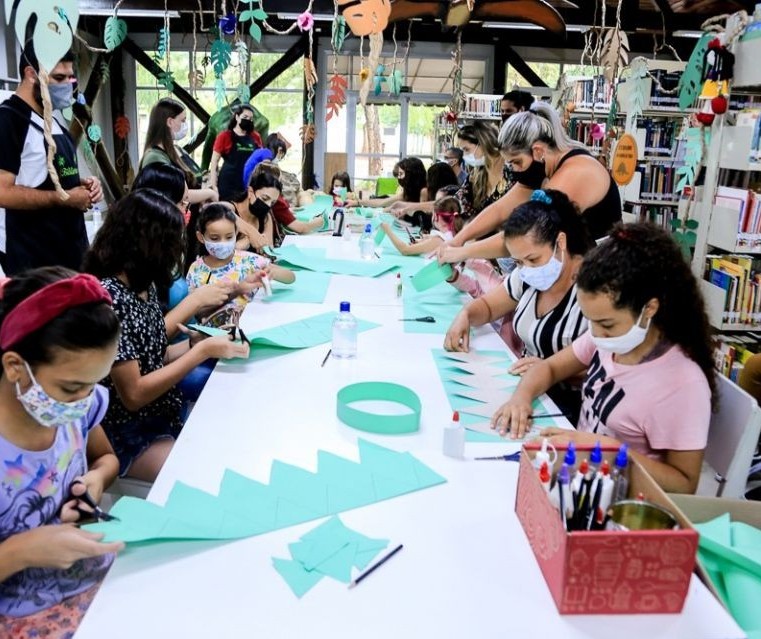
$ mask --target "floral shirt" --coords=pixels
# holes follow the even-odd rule
[[[206,284],[212,284],[220,280],[225,279],[238,283],[244,281],[247,276],[266,267],[271,262],[268,258],[249,252],[236,250],[229,262],[222,266],[213,269],[206,264],[203,257],[198,257],[189,269],[187,276],[188,287],[191,292],[196,289]],[[241,312],[254,296],[255,291],[247,295],[240,295],[226,304],[224,308]],[[210,324],[215,325],[213,319]],[[219,316],[224,318],[224,313]]]
[[[88,468],[86,456],[87,437],[91,429],[100,424],[108,406],[108,391],[100,385],[93,390],[93,400],[86,417],[76,422],[58,425],[52,447],[39,451],[25,451],[0,436],[0,543],[16,534],[48,524],[60,524],[60,508],[68,499],[69,489],[74,479],[86,473]],[[58,604],[63,600],[86,591],[103,578],[113,559],[112,555],[78,560],[69,569],[39,568],[28,568],[12,575],[0,582],[0,615],[17,617],[29,615]]]
[[[474,201],[474,195],[471,181],[468,179],[458,191],[456,196],[461,202],[463,211],[462,213],[465,219],[473,217],[498,200],[505,195],[510,188],[516,183],[512,176],[512,171],[505,165],[503,172],[503,177],[491,193],[477,207]],[[482,170],[486,170],[484,166]],[[471,178],[473,174],[471,171]]]

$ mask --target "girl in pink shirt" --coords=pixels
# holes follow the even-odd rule
[[[493,424],[500,432],[522,437],[531,415],[531,401],[556,383],[586,370],[578,430],[570,435],[559,429],[546,429],[543,434],[587,446],[599,440],[605,447],[628,443],[634,457],[667,492],[694,493],[699,477],[708,431],[715,386],[710,329],[696,281],[675,242],[662,230],[647,223],[617,226],[609,238],[586,255],[577,278],[578,302],[589,323],[589,331],[563,350],[528,370],[511,399],[493,416]]]

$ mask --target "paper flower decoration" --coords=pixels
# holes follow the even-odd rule
[[[599,124],[595,123],[591,129],[591,138],[596,141],[600,140],[604,137],[605,133],[604,131],[604,127]]]
[[[370,76],[370,72],[369,68],[365,67],[361,69],[359,73],[359,77],[360,81],[364,83],[369,77]]]
[[[314,20],[313,16],[308,10],[298,16],[297,20],[298,28],[303,32],[312,30],[314,24]]]
[[[236,17],[233,13],[229,13],[226,15],[220,17],[219,21],[219,25],[220,31],[226,35],[231,35],[235,33],[237,21]]]
[[[453,123],[457,123],[458,117],[457,113],[456,113],[452,111],[448,111],[445,115],[446,121],[451,124]]]

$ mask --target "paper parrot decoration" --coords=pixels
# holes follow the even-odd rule
[[[389,21],[393,22],[427,16],[433,16],[441,20],[443,25],[449,27],[462,27],[471,20],[490,20],[501,21],[512,20],[529,22],[561,35],[565,32],[564,20],[554,7],[544,0],[393,0],[391,4],[391,13]],[[473,11],[469,9],[469,4],[473,5]]]

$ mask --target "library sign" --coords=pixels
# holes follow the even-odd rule
[[[636,171],[638,152],[636,140],[631,134],[624,134],[619,141],[616,147],[611,164],[613,179],[620,187],[629,184],[632,180]]]

